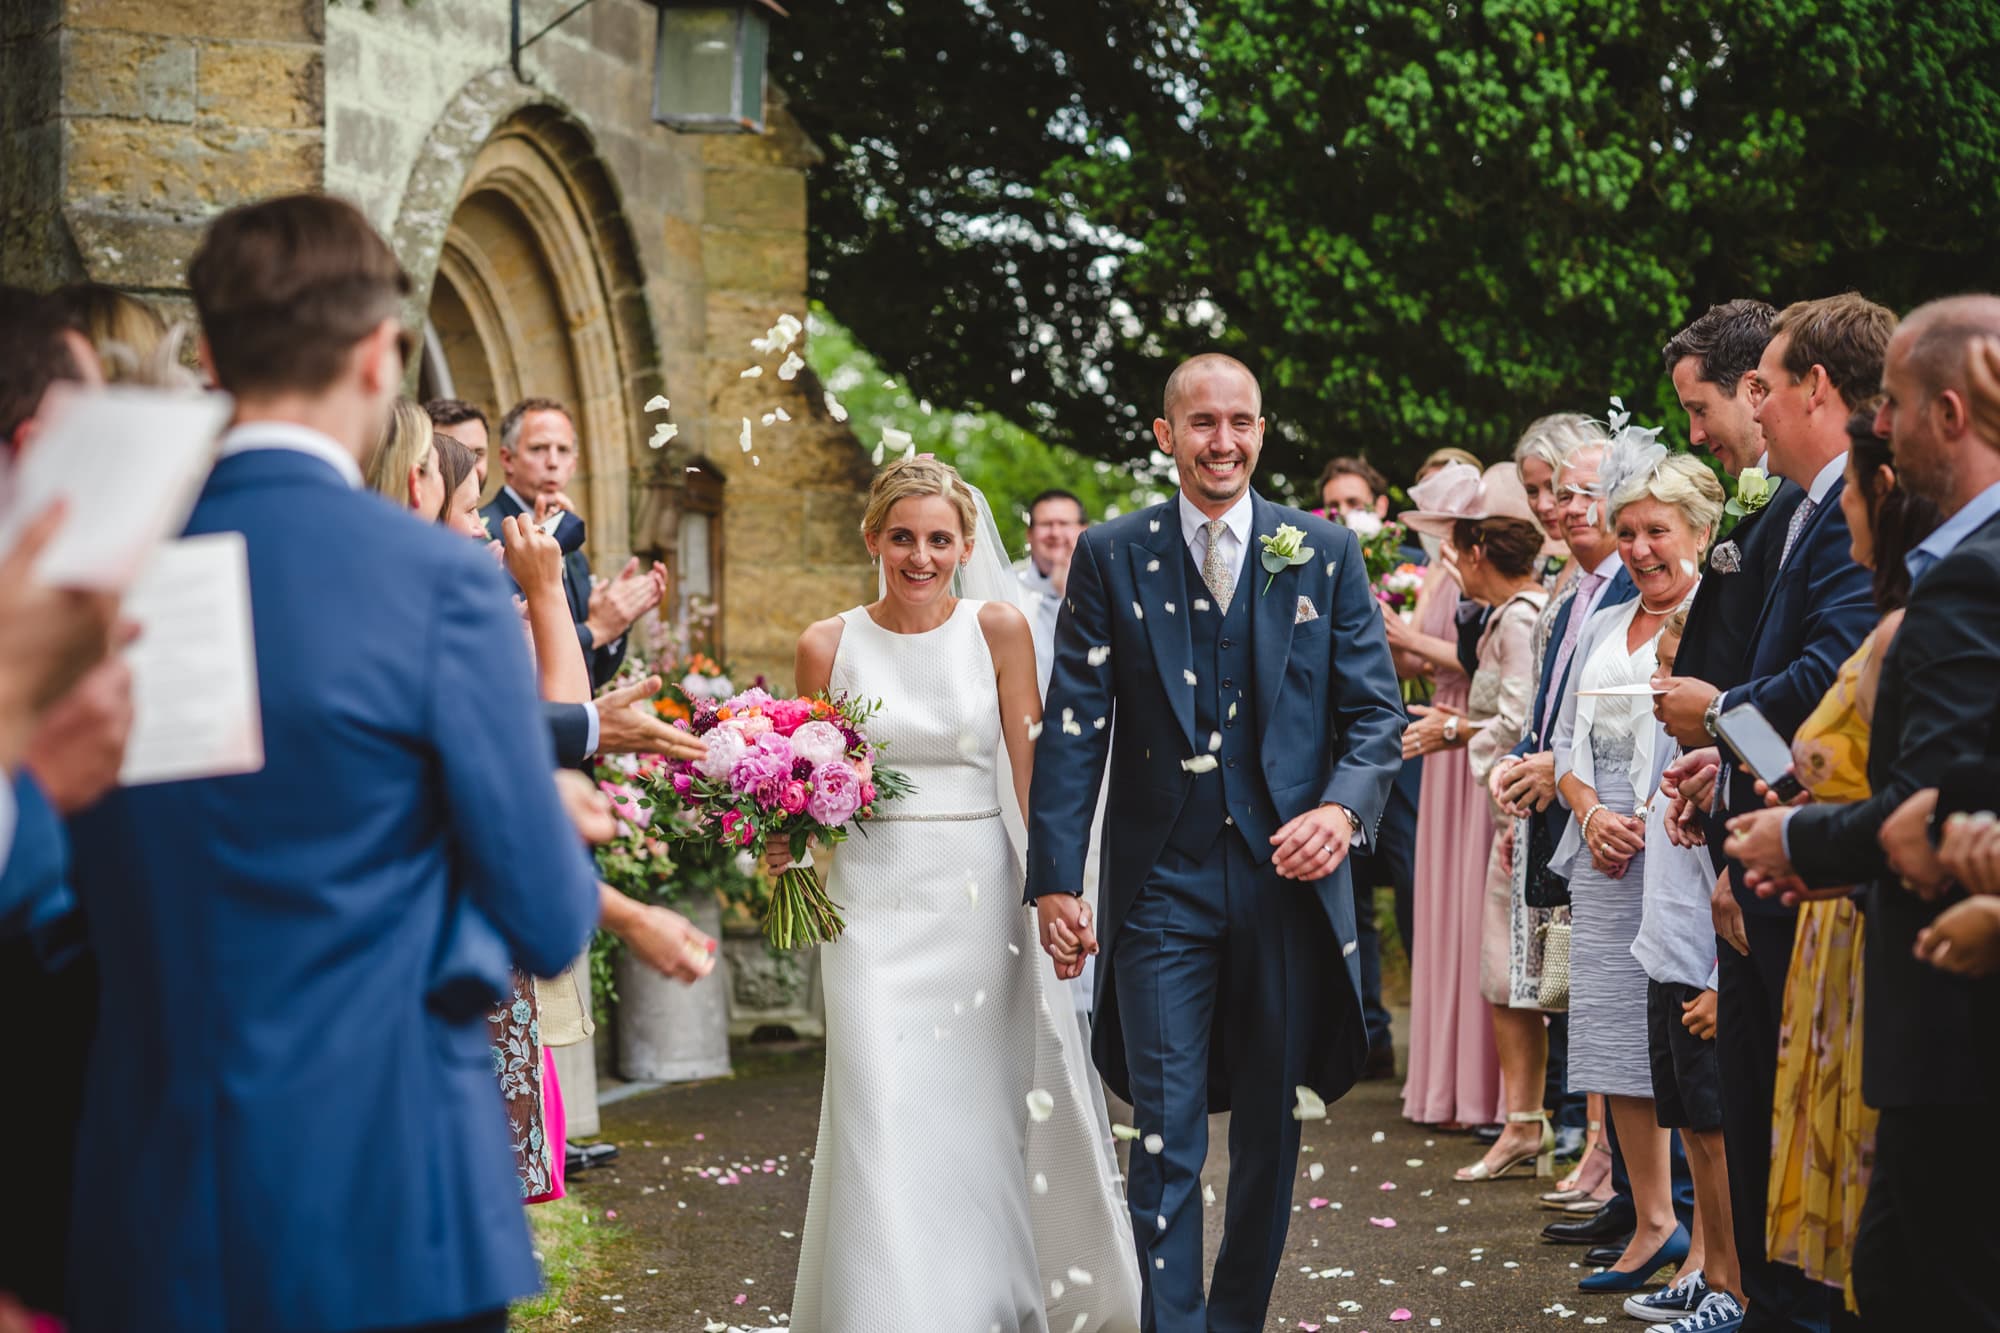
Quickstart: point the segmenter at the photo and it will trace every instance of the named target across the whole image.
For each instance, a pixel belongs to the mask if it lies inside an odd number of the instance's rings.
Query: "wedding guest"
[[[1045,694],[1052,667],[1056,624],[1075,544],[1090,520],[1080,499],[1069,491],[1053,488],[1039,493],[1027,506],[1029,554],[1014,562],[1012,569],[1031,599],[1027,609],[1033,635],[1040,688]]]
[[[1564,461],[1581,446],[1608,442],[1604,427],[1579,414],[1561,412],[1532,421],[1517,442],[1514,457],[1529,505],[1539,526],[1560,553],[1548,559],[1542,580],[1550,595],[1534,625],[1532,677],[1539,687],[1520,742],[1494,766],[1494,773],[1511,772],[1514,763],[1547,748],[1541,740],[1544,714],[1552,722],[1555,705],[1544,697],[1549,644],[1558,621],[1578,587],[1580,561],[1568,546],[1562,521],[1564,502],[1559,480]],[[1489,782],[1490,792],[1502,815],[1502,836],[1512,838],[1509,863],[1511,870],[1509,1004],[1519,1008],[1538,1009],[1548,924],[1569,921],[1566,907],[1544,903],[1547,862],[1561,831],[1555,823],[1538,835],[1505,798],[1501,785]],[[1603,1195],[1608,1188],[1609,1150],[1603,1138],[1604,1111],[1600,1100],[1566,1090],[1568,1023],[1566,1009],[1546,1015],[1547,1073],[1543,1104],[1553,1108],[1558,1158],[1578,1157],[1577,1168],[1542,1202],[1567,1205]],[[1536,904],[1528,901],[1530,861],[1536,884]],[[1592,528],[1613,551],[1616,543],[1602,528]],[[1541,809],[1554,799],[1552,781]]]
[[[1399,769],[1374,840],[1351,853],[1348,861],[1355,900],[1358,960],[1361,974],[1363,1013],[1369,1040],[1369,1053],[1361,1075],[1364,1080],[1393,1078],[1396,1071],[1390,1012],[1382,1000],[1381,939],[1376,920],[1375,891],[1384,884],[1392,888],[1395,915],[1407,958],[1414,956],[1412,936],[1416,815],[1422,775],[1422,759],[1407,759]],[[1320,475],[1319,495],[1326,516],[1340,518],[1352,513],[1366,513],[1385,520],[1390,504],[1387,482],[1376,469],[1358,457],[1330,459]],[[1406,560],[1420,563],[1427,559],[1421,549],[1405,549]]]
[[[500,459],[506,484],[482,511],[490,532],[497,535],[503,518],[524,515],[538,523],[559,509],[563,514],[554,534],[565,553],[564,584],[578,639],[588,658],[593,686],[600,689],[614,677],[625,656],[627,631],[638,618],[658,605],[665,592],[665,571],[657,564],[646,570],[634,556],[616,578],[600,585],[595,583],[583,548],[586,528],[566,490],[577,470],[580,454],[576,426],[566,406],[553,398],[529,397],[515,404],[500,421]]]
[[[1455,612],[1462,593],[1452,561],[1434,560],[1420,593],[1412,625],[1384,607],[1384,621],[1392,649],[1426,663],[1437,687],[1431,704],[1413,706],[1403,742],[1404,755],[1426,757],[1418,808],[1415,866],[1415,947],[1412,953],[1410,1043],[1403,1103],[1407,1119],[1456,1130],[1502,1120],[1500,1073],[1490,1013],[1478,992],[1484,895],[1493,828],[1487,799],[1473,774],[1464,749],[1474,733],[1464,724],[1471,679],[1459,666]],[[1478,467],[1449,461],[1431,470],[1411,491],[1420,512],[1449,512],[1444,501],[1479,483]],[[1420,531],[1422,539],[1448,557],[1452,554],[1446,539]]]
[[[1646,789],[1642,915],[1631,952],[1647,975],[1646,1024],[1653,1096],[1658,1126],[1678,1134],[1690,1163],[1695,1202],[1691,1245],[1674,1278],[1662,1290],[1627,1300],[1626,1313],[1649,1321],[1696,1319],[1700,1329],[1731,1329],[1743,1316],[1740,1276],[1736,1261],[1723,1140],[1720,1077],[1714,1049],[1716,944],[1710,902],[1714,873],[1704,848],[1675,841],[1666,833],[1670,801],[1659,789],[1664,770],[1679,753],[1677,744],[1655,720],[1653,763]],[[1656,678],[1672,677],[1683,645],[1690,606],[1683,606],[1663,623],[1655,646]]]
[[[1888,1327],[1964,1328],[2000,1326],[2000,1300],[1989,1277],[2000,1263],[2000,1230],[1968,1219],[1966,1202],[2000,1194],[2000,1167],[1987,1152],[1955,1152],[1940,1171],[1939,1145],[1982,1143],[2000,1108],[2000,981],[1970,981],[1934,970],[1916,957],[1918,935],[1938,917],[1942,876],[1928,838],[1934,796],[1923,796],[1956,761],[1984,755],[2000,664],[2000,438],[1971,409],[1971,354],[1982,338],[2000,336],[2000,297],[1975,294],[1920,306],[1893,334],[1882,375],[1885,398],[1876,429],[1887,432],[1900,485],[1937,501],[1943,520],[1906,558],[1913,583],[1903,619],[1879,671],[1867,767],[1871,793],[1865,801],[1756,812],[1733,820],[1727,852],[1746,866],[1753,883],[1786,890],[1863,882],[1864,938],[1863,1099],[1879,1111],[1873,1172],[1852,1247],[1851,1280],[1863,1321]]]
[[[1463,723],[1471,735],[1466,747],[1471,775],[1482,787],[1495,762],[1517,742],[1525,727],[1535,683],[1532,667],[1534,625],[1547,598],[1536,574],[1544,538],[1534,520],[1515,465],[1506,462],[1479,473],[1451,464],[1420,486],[1425,509],[1403,517],[1417,531],[1449,536],[1464,592],[1492,611],[1480,643],[1479,668],[1471,680]],[[1456,1174],[1461,1181],[1491,1180],[1530,1163],[1538,1176],[1553,1175],[1554,1135],[1544,1108],[1546,1033],[1541,1014],[1510,1005],[1511,879],[1504,836],[1492,835],[1480,893],[1467,895],[1473,905],[1467,930],[1478,993],[1487,1006],[1500,1067],[1507,1127],[1480,1162]],[[1445,727],[1456,741],[1460,719],[1449,719]]]
[[[1895,326],[1895,314],[1853,293],[1788,306],[1776,319],[1754,375],[1755,417],[1762,430],[1771,470],[1803,492],[1785,527],[1740,672],[1742,683],[1726,690],[1681,676],[1659,705],[1670,731],[1686,746],[1706,744],[1722,711],[1752,704],[1787,743],[1832,685],[1839,669],[1877,622],[1869,572],[1851,559],[1852,536],[1840,502],[1849,446],[1846,424],[1854,408],[1880,391],[1884,351]],[[1737,1248],[1749,1310],[1746,1327],[1825,1329],[1838,1303],[1829,1288],[1765,1254],[1773,1098],[1786,972],[1790,968],[1798,917],[1795,909],[1753,893],[1732,866],[1714,898],[1718,933],[1729,946],[1720,954],[1717,1050],[1723,1072],[1725,1135]],[[1725,762],[1717,779],[1718,804],[1735,815],[1762,807],[1751,778]]]
[[[127,382],[159,387],[199,387],[198,378],[178,362],[185,325],[171,327],[156,307],[145,300],[105,284],[86,282],[59,288],[55,294],[71,327],[87,339],[96,353],[108,383]]]
[[[95,962],[80,944],[81,924],[70,887],[65,816],[96,801],[116,776],[131,718],[130,673],[111,652],[118,601],[116,595],[44,587],[29,574],[63,520],[57,507],[32,522],[0,560],[0,799],[0,1006],[27,1019],[13,1026],[8,1062],[20,1090],[9,1111],[9,1139],[22,1146],[8,1173],[17,1198],[32,1202],[35,1221],[0,1247],[0,1289],[43,1311],[64,1312],[74,1151],[87,1054],[97,1017]],[[0,287],[0,457],[10,466],[34,446],[54,385],[91,386],[103,382],[93,348],[66,321],[57,301],[16,288]]]
[[[445,501],[437,521],[458,533],[483,541],[490,540],[479,512],[480,480],[477,471],[478,456],[473,449],[456,438],[440,430],[433,438],[433,446],[437,456]]]
[[[399,505],[414,509],[425,519],[435,521],[446,497],[432,442],[435,434],[428,416],[414,399],[398,396],[393,405],[389,421],[365,466],[364,477],[367,487]]]
[[[504,1167],[510,1153],[481,1018],[512,957],[552,974],[578,953],[599,916],[593,875],[550,779],[555,759],[534,717],[535,685],[503,579],[480,551],[363,496],[360,460],[378,442],[403,374],[405,273],[357,209],[332,197],[300,194],[232,209],[213,222],[188,269],[208,363],[237,410],[188,531],[240,533],[246,546],[265,759],[259,772],[122,789],[76,820],[74,881],[100,958],[102,1000],[77,1163],[71,1326],[78,1330],[284,1328],[324,1333],[388,1327],[504,1330],[507,1304],[538,1285],[529,1237]]]
[[[1845,1289],[1847,1308],[1855,1309],[1849,1267],[1873,1155],[1875,1114],[1862,1099],[1861,1015],[1864,1011],[1863,922],[1850,887],[1842,886],[1799,906],[1799,927],[1785,986],[1778,1052],[1766,1239],[1769,1259],[1797,1267],[1813,1280]],[[1852,558],[1873,573],[1873,594],[1882,621],[1840,668],[1833,685],[1793,738],[1794,771],[1815,801],[1837,803],[1867,800],[1871,722],[1883,662],[1898,631],[1911,582],[1905,558],[1939,523],[1935,504],[1900,487],[1887,441],[1875,434],[1876,407],[1869,403],[1850,417],[1847,470],[1840,498],[1851,537]]]
[[[1320,508],[1325,516],[1338,520],[1353,512],[1369,512],[1382,521],[1388,518],[1391,500],[1386,478],[1362,457],[1334,457],[1323,466],[1316,488]]]
[[[1646,1026],[1647,976],[1631,952],[1642,914],[1646,846],[1643,815],[1653,773],[1656,733],[1636,697],[1595,692],[1647,683],[1655,672],[1657,631],[1693,594],[1700,560],[1722,513],[1723,492],[1710,471],[1691,456],[1669,456],[1649,432],[1627,426],[1608,449],[1601,473],[1602,503],[1614,525],[1622,561],[1639,593],[1631,601],[1598,611],[1580,633],[1575,649],[1575,689],[1566,694],[1553,736],[1558,793],[1571,818],[1550,866],[1570,882],[1572,915],[1570,1087],[1604,1093],[1631,1184],[1637,1227],[1623,1254],[1609,1269],[1581,1280],[1582,1291],[1639,1291],[1657,1267],[1686,1259],[1691,1238],[1675,1216],[1670,1135],[1657,1122]]]
[[[436,398],[425,402],[424,407],[438,433],[450,436],[470,449],[474,456],[474,471],[482,494],[487,480],[489,448],[489,424],[485,412],[475,405],[457,398]]]

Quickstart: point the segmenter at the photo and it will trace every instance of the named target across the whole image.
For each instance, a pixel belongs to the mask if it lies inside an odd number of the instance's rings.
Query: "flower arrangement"
[[[1404,561],[1382,575],[1376,585],[1376,598],[1398,613],[1406,622],[1412,618],[1426,573],[1425,567]]]
[[[878,804],[906,795],[912,786],[902,773],[876,764],[877,747],[866,738],[864,726],[876,707],[847,697],[777,698],[757,686],[720,701],[705,697],[692,702],[690,719],[679,724],[707,741],[707,755],[699,761],[666,761],[648,778],[647,802],[676,812],[676,817],[657,825],[670,842],[722,847],[758,859],[775,839],[787,843],[795,860],[802,859],[812,838],[835,846],[877,813]],[[789,950],[839,938],[845,923],[811,867],[794,865],[773,885],[763,921],[767,941],[775,948]]]

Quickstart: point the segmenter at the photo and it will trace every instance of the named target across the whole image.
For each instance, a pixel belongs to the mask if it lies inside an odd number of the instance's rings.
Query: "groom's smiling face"
[[[1229,509],[1246,490],[1260,455],[1265,424],[1261,414],[1261,391],[1251,372],[1231,358],[1211,354],[1184,363],[1170,378],[1163,406],[1165,415],[1153,423],[1160,449],[1174,459],[1182,491],[1200,509],[1215,518]]]

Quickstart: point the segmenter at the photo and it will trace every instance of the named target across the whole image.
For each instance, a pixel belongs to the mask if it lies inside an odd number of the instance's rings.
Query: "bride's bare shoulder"
[[[1029,633],[1029,625],[1024,613],[1010,602],[986,601],[979,607],[978,618],[982,630],[990,640]]]
[[[837,616],[818,621],[810,625],[800,636],[797,647],[798,654],[802,660],[809,655],[822,656],[829,662],[838,646],[845,626],[844,620]]]

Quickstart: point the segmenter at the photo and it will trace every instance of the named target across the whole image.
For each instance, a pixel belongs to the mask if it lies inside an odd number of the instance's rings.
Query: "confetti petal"
[[[647,401],[644,408],[645,412],[665,411],[670,409],[670,400],[663,395],[656,395]]]
[[[1310,1120],[1322,1120],[1326,1118],[1326,1106],[1324,1100],[1310,1088],[1299,1084],[1295,1088],[1296,1104],[1293,1111],[1294,1118],[1301,1121]]]
[[[836,422],[844,422],[848,420],[848,412],[838,401],[830,390],[824,393],[823,398],[824,405],[830,417]]]
[[[1158,1155],[1163,1151],[1164,1141],[1161,1135],[1154,1133],[1146,1136],[1143,1142],[1143,1146],[1146,1152],[1153,1155]]]
[[[1214,754],[1203,754],[1181,761],[1181,767],[1190,773],[1199,774],[1215,770],[1219,766],[1219,762]],[[1322,1108],[1322,1117],[1324,1113]]]
[[[1381,1218],[1371,1217],[1368,1222],[1374,1226],[1387,1229],[1391,1229],[1395,1228],[1397,1224],[1393,1218]]]
[[[1054,1105],[1053,1096],[1047,1091],[1039,1088],[1030,1091],[1026,1096],[1026,1104],[1032,1121],[1039,1123],[1050,1119]]]
[[[1311,1181],[1316,1182],[1323,1177],[1325,1169],[1322,1163],[1314,1162],[1308,1168],[1308,1176]]]
[[[657,450],[678,436],[680,428],[676,423],[666,422],[656,426],[649,440],[649,447]]]
[[[1107,646],[1093,646],[1087,650],[1087,662],[1091,667],[1101,666],[1109,657],[1111,653],[1111,647]]]
[[[741,419],[741,428],[739,436],[739,442],[742,452],[749,453],[752,447],[752,423],[748,417]]]
[[[739,378],[746,379],[752,379],[761,377],[763,373],[763,367],[754,365],[740,372]]]
[[[1111,1129],[1114,1138],[1127,1141],[1137,1140],[1140,1136],[1140,1131],[1132,1126],[1124,1124],[1112,1124]]]
[[[780,380],[789,382],[794,379],[805,364],[802,358],[795,352],[790,352],[778,367],[777,374]]]

